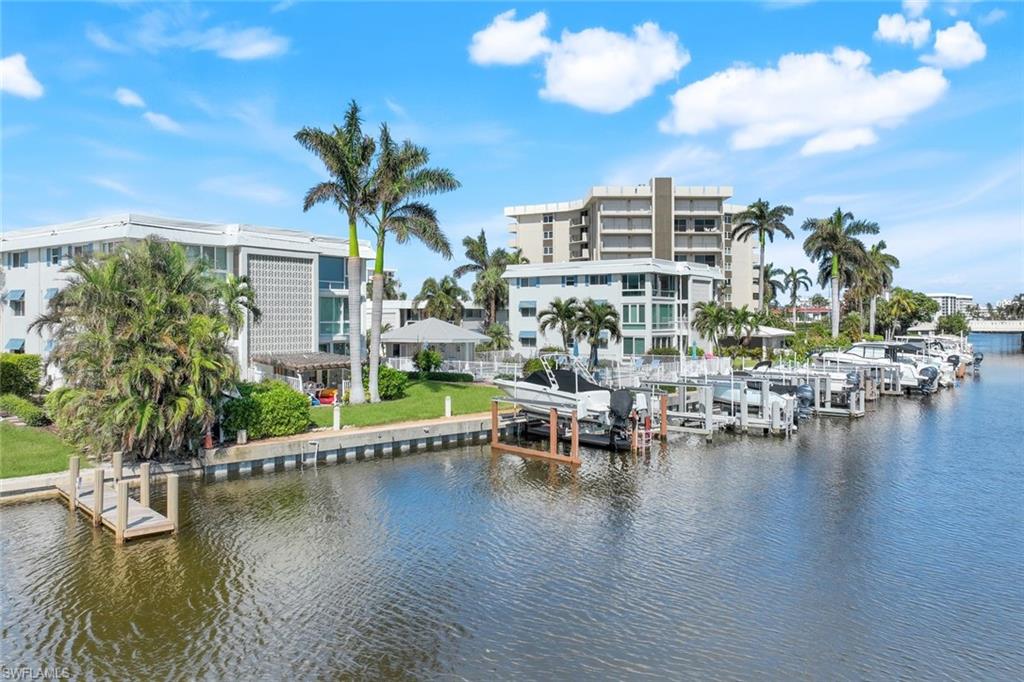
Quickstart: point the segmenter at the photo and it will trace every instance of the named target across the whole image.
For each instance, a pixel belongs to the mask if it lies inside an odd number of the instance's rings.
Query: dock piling
[[[117,497],[115,533],[116,544],[124,544],[128,518],[128,482],[123,479],[117,482]]]
[[[558,454],[558,412],[556,408],[551,408],[549,414],[549,441],[550,439],[549,453],[551,457],[556,457]]]
[[[747,433],[749,424],[749,406],[747,390],[746,390],[745,386],[740,388],[740,413],[739,417],[740,429],[742,433]]]
[[[104,502],[104,471],[102,466],[96,466],[93,471],[93,494],[94,496],[93,503],[92,526],[99,527],[102,523],[102,513]]]
[[[151,465],[149,462],[145,462],[140,465],[140,502],[143,506],[148,507],[150,506],[150,469]]]
[[[713,403],[714,397],[714,388],[709,385],[702,387],[703,397],[704,417],[706,433],[705,437],[708,442],[712,441],[714,429],[714,407]]]
[[[69,509],[74,512],[77,508],[78,496],[78,484],[80,461],[79,456],[72,456],[69,460]]]
[[[659,433],[662,440],[667,439],[668,435],[668,394],[663,394],[660,399],[660,412]]]
[[[173,532],[177,533],[179,529],[179,479],[178,474],[167,474],[167,518],[173,525]]]
[[[445,400],[444,407],[445,407],[444,412],[445,417],[452,417],[452,400],[451,396],[445,396]]]
[[[115,484],[119,482],[123,477],[123,457],[122,452],[118,451],[112,454],[112,460],[113,476]]]
[[[499,445],[499,428],[498,409],[498,405],[496,401],[492,401],[491,406],[491,447]]]

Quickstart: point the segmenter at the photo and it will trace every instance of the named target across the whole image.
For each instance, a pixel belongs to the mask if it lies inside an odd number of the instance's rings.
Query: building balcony
[[[589,232],[586,230],[570,230],[569,237],[569,243],[572,244],[588,243],[589,239]]]
[[[590,254],[589,249],[584,248],[576,252],[570,252],[569,261],[583,261],[590,260]]]
[[[333,292],[348,291],[348,284],[347,280],[324,280],[322,279],[318,281],[320,290]]]
[[[319,324],[319,335],[323,338],[332,338],[347,335],[349,331],[348,324],[337,321],[321,321]]]
[[[569,227],[572,228],[584,227],[589,225],[589,219],[586,217],[579,218],[574,218],[570,219],[569,223]]]

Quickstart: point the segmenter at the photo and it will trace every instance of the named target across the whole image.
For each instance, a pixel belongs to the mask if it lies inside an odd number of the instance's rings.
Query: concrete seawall
[[[151,478],[158,481],[170,473],[218,479],[233,475],[247,475],[313,465],[315,452],[317,464],[333,464],[488,442],[490,434],[490,414],[477,414],[360,428],[321,429],[285,437],[260,440],[243,445],[229,445],[201,451],[200,456],[187,462],[152,464]],[[66,471],[0,480],[0,504],[58,497],[57,482],[65,480],[68,475]],[[137,486],[139,474],[138,465],[124,465],[123,478]],[[105,464],[106,478],[113,479],[113,470]]]

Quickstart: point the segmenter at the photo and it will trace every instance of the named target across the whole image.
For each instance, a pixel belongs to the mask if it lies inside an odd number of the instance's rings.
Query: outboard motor
[[[939,370],[933,366],[926,366],[920,369],[919,373],[921,377],[919,380],[919,389],[925,393],[930,393],[936,390],[936,384],[939,374]]]
[[[960,364],[960,357],[956,354],[952,354],[947,357],[946,361],[952,365],[954,369],[958,368]]]
[[[976,351],[973,356],[973,361],[976,368],[980,366],[984,358],[984,354],[980,351]]]
[[[811,416],[811,408],[814,398],[814,391],[811,386],[804,384],[796,387],[794,393],[796,401],[796,408],[795,413],[802,420]]]
[[[634,401],[632,393],[625,389],[619,389],[611,392],[610,401],[610,414],[613,426],[625,427],[628,426],[630,413],[632,412]]]
[[[846,377],[847,381],[850,385],[849,392],[855,392],[861,388],[861,373],[854,371],[850,371],[846,373]]]

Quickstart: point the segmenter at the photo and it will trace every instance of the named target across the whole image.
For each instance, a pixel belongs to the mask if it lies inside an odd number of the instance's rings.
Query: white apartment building
[[[249,276],[263,317],[257,325],[247,323],[235,342],[238,362],[245,379],[260,375],[252,360],[253,355],[321,351],[348,355],[348,313],[347,240],[292,230],[232,223],[228,224],[181,220],[133,214],[120,214],[106,217],[8,232],[0,238],[4,280],[0,301],[4,351],[47,355],[52,346],[49,338],[27,328],[45,308],[48,300],[69,282],[63,269],[75,257],[109,252],[117,243],[154,236],[184,245],[189,257],[206,260],[216,274]],[[366,263],[374,254],[368,242],[360,242],[360,253]]]
[[[509,280],[509,330],[515,352],[528,355],[545,346],[562,346],[562,340],[558,329],[540,331],[538,315],[556,298],[592,299],[610,304],[619,312],[623,339],[619,343],[608,338],[601,346],[601,357],[612,359],[644,354],[655,348],[676,348],[685,352],[691,341],[704,347],[706,341],[690,329],[697,303],[714,300],[716,284],[723,279],[721,270],[704,264],[648,258],[610,260],[509,266],[503,276]],[[581,357],[591,350],[586,342],[580,342]]]
[[[970,308],[975,304],[972,296],[964,294],[948,293],[928,293],[925,295],[939,303],[939,310],[934,317],[937,320],[939,316],[948,315],[960,312],[966,314]]]
[[[593,186],[584,198],[571,201],[506,207],[503,213],[512,220],[510,246],[521,249],[531,263],[556,263],[655,258],[659,260],[694,263],[720,269],[725,275],[720,293],[722,302],[736,307],[757,304],[757,257],[753,240],[736,241],[731,238],[732,217],[746,207],[725,203],[734,193],[730,186],[677,186],[673,179],[655,177],[646,184],[634,186]]]

